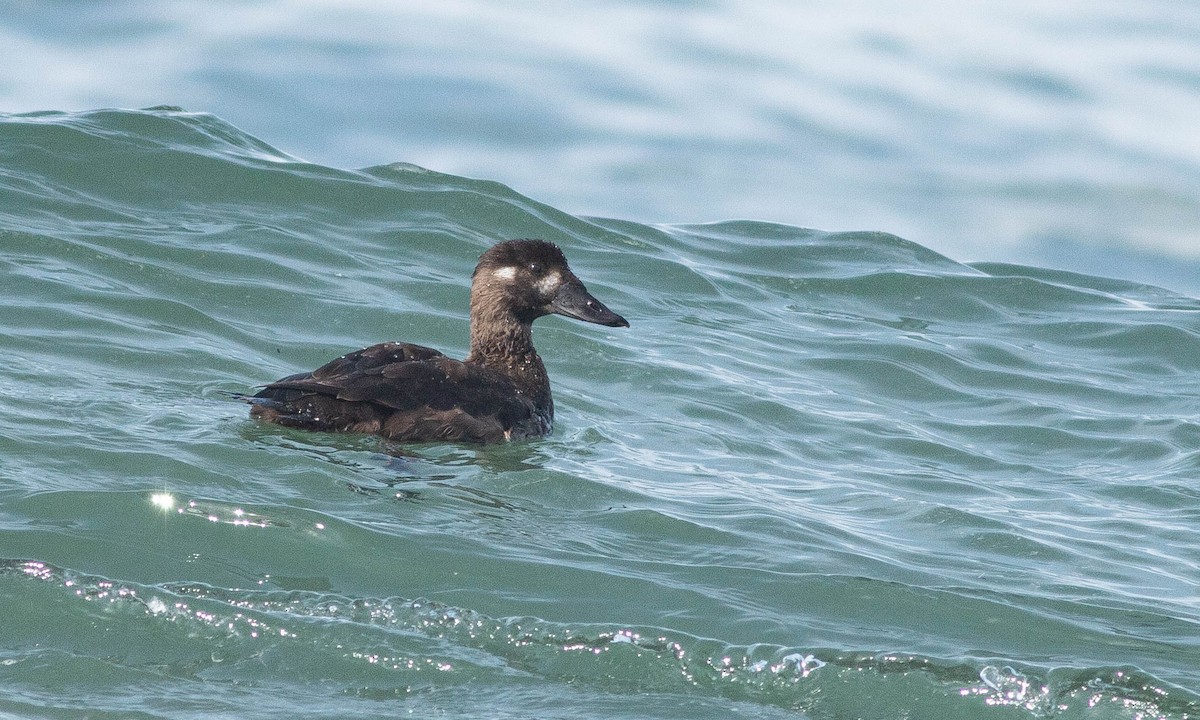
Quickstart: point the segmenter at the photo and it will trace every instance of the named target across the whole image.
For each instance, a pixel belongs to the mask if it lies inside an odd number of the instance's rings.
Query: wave
[[[630,698],[646,694],[679,693],[807,712],[819,716],[878,715],[879,702],[885,698],[891,716],[933,713],[946,717],[1004,707],[1030,717],[1075,716],[1097,706],[1111,708],[1119,717],[1188,717],[1200,705],[1132,668],[1041,668],[1027,665],[972,663],[890,652],[778,647],[768,644],[736,646],[664,629],[555,624],[532,617],[495,618],[428,599],[352,597],[340,594],[302,591],[220,589],[199,583],[171,583],[149,586],[82,574],[33,560],[0,561],[0,576],[7,584],[36,582],[46,586],[36,597],[56,619],[52,636],[39,641],[37,651],[5,663],[8,682],[20,685],[57,651],[105,662],[117,678],[150,674],[217,683],[251,678],[258,684],[343,685],[356,695],[381,698],[402,696],[447,686],[499,683],[511,672],[538,682],[583,686]],[[114,646],[111,636],[126,638]]]
[[[1200,301],[1145,284],[1009,264],[961,263],[886,232],[831,232],[751,221],[669,226],[571,216],[497,184],[398,164],[347,171],[300,161],[205,113],[160,108],[0,116],[0,309],[0,456],[0,537],[6,560],[0,594],[14,621],[0,631],[1,708],[21,715],[40,705],[173,715],[183,705],[236,714],[248,702],[267,715],[354,697],[366,703],[403,696],[419,711],[464,708],[560,717],[575,702],[605,716],[804,713],[817,717],[974,716],[1001,707],[1016,715],[1180,717],[1197,713],[1196,637],[1193,479],[1200,464]],[[369,438],[300,433],[256,425],[226,396],[379,340],[400,339],[464,353],[468,278],[479,252],[497,239],[531,236],[558,241],[591,288],[634,326],[623,335],[544,319],[535,334],[553,380],[560,430],[543,442],[481,449],[430,445],[397,454]],[[156,493],[191,499],[166,516],[149,501]]]

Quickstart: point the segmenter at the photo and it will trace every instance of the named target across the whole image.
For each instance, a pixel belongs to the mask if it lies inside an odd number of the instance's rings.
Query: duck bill
[[[614,327],[629,327],[629,323],[621,316],[613,312],[588,292],[582,283],[574,279],[561,285],[550,305],[550,309],[554,313],[591,323]]]

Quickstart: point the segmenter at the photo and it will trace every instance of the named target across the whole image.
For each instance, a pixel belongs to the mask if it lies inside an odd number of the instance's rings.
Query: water
[[[1012,262],[1136,280],[1200,295],[1200,141],[1195,130],[1200,111],[1200,5],[1176,0],[1060,0],[975,0],[969,3],[851,0],[835,3],[621,0],[587,4],[553,2],[317,0],[246,2],[112,0],[88,3],[11,0],[0,5],[0,108],[8,112],[172,105],[214,113],[299,158],[347,169],[403,161],[458,175],[498,181],[566,212],[662,223],[757,219],[831,230],[886,230],[959,260]]]
[[[573,216],[492,183],[395,164],[351,172],[296,160],[210,114],[164,109],[4,115],[0,124],[0,336],[0,714],[26,717],[189,717],[434,717],[1186,718],[1200,715],[1200,625],[1197,541],[1200,456],[1200,301],[1156,286],[1008,263],[962,263],[886,232],[822,232],[760,221],[664,226]],[[588,288],[633,324],[616,330],[547,317],[534,328],[554,386],[559,428],[548,440],[496,447],[422,446],[401,455],[374,438],[303,433],[254,423],[229,395],[379,340],[401,339],[465,353],[468,276],[480,251],[499,238],[538,236],[560,243]]]

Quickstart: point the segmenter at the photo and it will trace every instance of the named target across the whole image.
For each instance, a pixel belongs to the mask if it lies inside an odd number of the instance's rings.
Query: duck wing
[[[382,343],[340,357],[313,371],[286,377],[268,385],[251,399],[255,416],[289,426],[320,430],[377,433],[392,439],[410,441],[448,441],[491,442],[512,438],[514,429],[536,425],[535,408],[505,377],[481,367],[452,359],[433,349],[405,343]]]

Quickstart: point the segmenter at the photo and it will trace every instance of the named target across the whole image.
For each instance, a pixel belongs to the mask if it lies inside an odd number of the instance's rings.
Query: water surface
[[[349,172],[297,160],[211,115],[168,109],[7,115],[0,122],[0,335],[0,713],[72,718],[84,706],[100,717],[452,716],[545,717],[1185,718],[1200,714],[1200,617],[1197,613],[1200,301],[1149,285],[1006,263],[963,264],[893,234],[819,231],[763,222],[657,225],[570,215],[499,185],[398,164]],[[543,318],[534,331],[553,381],[559,426],[545,441],[481,448],[429,445],[402,454],[374,438],[305,433],[252,423],[233,394],[378,340],[399,339],[464,353],[469,274],[480,252],[498,238],[538,236],[558,242],[590,289],[633,324],[627,331]]]
[[[1134,279],[1200,296],[1200,247],[1194,236],[1200,209],[1200,92],[1200,5],[1175,0],[1097,1],[978,0],[968,4],[858,0],[835,3],[613,0],[584,7],[542,0],[519,3],[461,0],[433,3],[321,0],[250,2],[110,0],[100,3],[10,2],[0,7],[0,49],[9,72],[0,79],[0,110],[15,112],[171,105],[215,113],[295,156],[330,167],[355,168],[404,161],[456,175],[495,180],[566,212],[658,223],[689,223],[744,218],[833,230],[886,230],[959,260],[1005,261]]]

